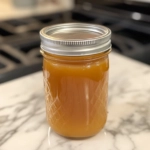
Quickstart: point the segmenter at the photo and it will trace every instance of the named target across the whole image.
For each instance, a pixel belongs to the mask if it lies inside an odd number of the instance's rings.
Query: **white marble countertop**
[[[111,52],[110,57],[110,75],[109,98],[108,111],[109,113],[107,123],[104,129],[100,133],[93,137],[81,140],[67,139],[56,134],[49,128],[46,122],[45,115],[43,84],[42,76],[42,72],[37,73],[20,78],[16,80],[5,83],[0,86],[0,150],[150,150],[150,67],[146,65]]]

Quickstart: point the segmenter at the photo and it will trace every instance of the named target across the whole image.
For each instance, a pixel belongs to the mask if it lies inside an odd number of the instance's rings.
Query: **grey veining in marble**
[[[99,133],[95,136],[90,138],[79,140],[68,139],[60,136],[53,132],[48,126],[46,122],[45,115],[45,110],[42,73],[40,72],[9,82],[1,85],[0,88],[0,150],[150,150],[150,67],[144,64],[126,58],[114,53],[110,53],[110,80],[109,89],[108,118],[107,123],[104,129]]]

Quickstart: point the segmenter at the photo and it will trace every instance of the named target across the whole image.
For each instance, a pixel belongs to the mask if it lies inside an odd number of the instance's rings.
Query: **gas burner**
[[[148,23],[122,19],[115,17],[115,15],[111,16],[111,13],[105,10],[99,10],[95,9],[89,10],[84,10],[80,7],[76,7],[73,11],[56,14],[52,15],[38,16],[30,18],[26,18],[18,20],[12,20],[1,22],[0,27],[0,50],[1,54],[0,65],[0,83],[38,71],[42,69],[42,57],[39,51],[40,47],[39,30],[44,27],[47,26],[58,23],[71,22],[81,22],[101,24],[109,27],[112,31],[112,39],[113,51],[115,51],[126,56],[130,57],[148,64],[150,64],[150,47],[149,43],[150,35],[150,27]]]

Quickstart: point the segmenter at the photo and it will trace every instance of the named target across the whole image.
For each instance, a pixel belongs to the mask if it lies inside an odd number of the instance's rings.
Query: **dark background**
[[[108,1],[100,0],[85,0],[87,1],[80,0],[75,0],[75,8],[69,11],[58,12],[53,14],[37,15],[32,16],[19,19],[11,19],[0,22],[0,80],[0,84],[22,76],[38,71],[42,69],[42,57],[39,51],[40,47],[39,30],[44,27],[50,25],[59,23],[72,22],[83,22],[100,24],[104,25],[108,27],[112,30],[112,39],[113,51],[141,62],[145,63],[149,65],[150,63],[150,4],[143,2],[135,2],[123,0]]]

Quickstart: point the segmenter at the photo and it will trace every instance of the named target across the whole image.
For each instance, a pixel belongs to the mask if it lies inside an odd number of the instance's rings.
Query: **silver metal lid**
[[[81,56],[94,54],[103,52],[109,50],[111,47],[111,39],[110,41],[111,35],[111,30],[108,28],[104,26],[92,24],[76,23],[68,23],[66,24],[61,24],[50,26],[44,28],[40,31],[41,43],[41,49],[46,52],[58,55],[69,56]]]

